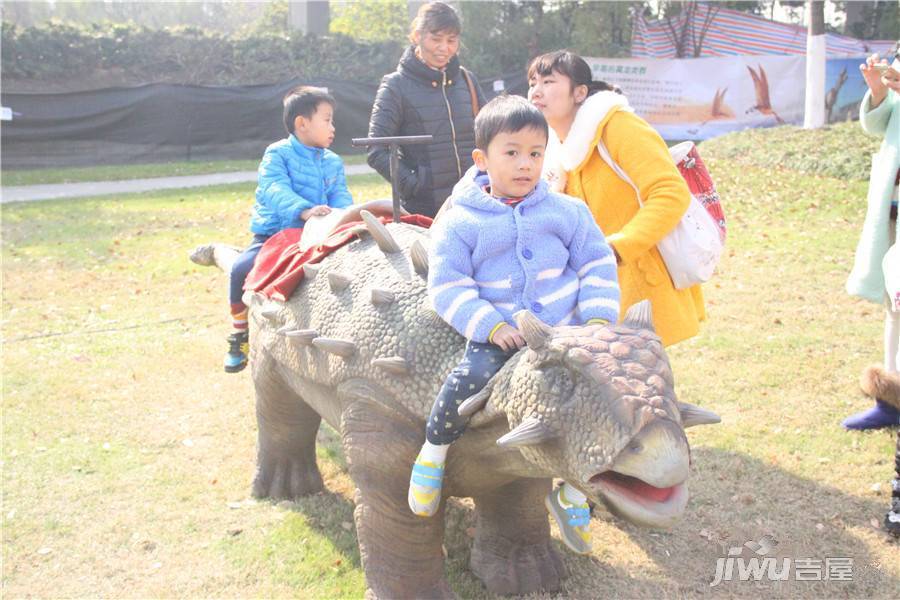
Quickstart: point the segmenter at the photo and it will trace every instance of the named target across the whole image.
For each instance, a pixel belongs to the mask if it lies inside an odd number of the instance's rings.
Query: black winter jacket
[[[474,147],[473,110],[470,92],[457,57],[453,57],[444,71],[432,69],[415,56],[415,46],[409,46],[401,58],[397,70],[383,78],[375,99],[370,120],[368,136],[373,137],[432,134],[434,138],[431,144],[400,146],[399,189],[402,204],[408,211],[433,217],[447,198],[455,184],[473,163],[471,156]],[[370,147],[367,163],[390,181],[390,153],[387,147]],[[479,108],[486,101],[474,75],[468,72],[477,93]]]

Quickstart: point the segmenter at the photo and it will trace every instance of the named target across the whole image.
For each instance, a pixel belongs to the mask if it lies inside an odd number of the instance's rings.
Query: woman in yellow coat
[[[537,57],[529,66],[529,100],[542,111],[551,128],[545,164],[545,176],[557,190],[584,200],[617,256],[622,311],[644,299],[650,299],[655,328],[665,346],[695,336],[706,315],[700,285],[685,289],[675,289],[656,246],[677,224],[688,208],[690,193],[659,134],[631,110],[625,97],[603,82],[592,81],[591,69],[582,58],[568,51],[557,51]],[[619,177],[597,150],[601,141],[612,159],[632,181],[640,193],[641,205],[632,185]]]

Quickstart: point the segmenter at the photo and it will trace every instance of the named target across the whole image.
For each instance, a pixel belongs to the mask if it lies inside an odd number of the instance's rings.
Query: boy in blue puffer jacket
[[[327,149],[334,139],[333,115],[336,100],[322,88],[302,86],[290,91],[283,99],[283,118],[289,137],[272,144],[266,149],[258,170],[258,183],[250,225],[254,237],[251,243],[233,263],[230,274],[230,304],[234,332],[228,337],[229,349],[225,357],[224,370],[230,373],[239,372],[246,366],[248,347],[247,308],[242,301],[243,285],[264,242],[275,233],[288,228],[302,228],[309,217],[326,215],[334,208],[342,208],[353,204],[346,182],[343,163],[339,156]]]
[[[513,324],[513,314],[525,308],[550,326],[612,323],[618,319],[620,297],[615,256],[583,201],[551,191],[540,177],[549,129],[542,112],[523,98],[503,95],[486,104],[475,120],[474,166],[456,187],[450,199],[451,207],[432,225],[427,290],[436,313],[468,340],[462,361],[448,376],[433,405],[426,427],[426,440],[413,466],[407,500],[413,513],[431,517],[439,507],[444,465],[450,444],[461,436],[468,420],[457,413],[461,403],[478,392],[526,342]],[[584,493],[566,483],[547,497],[545,503],[558,525],[564,541],[575,553],[590,552],[589,511]]]

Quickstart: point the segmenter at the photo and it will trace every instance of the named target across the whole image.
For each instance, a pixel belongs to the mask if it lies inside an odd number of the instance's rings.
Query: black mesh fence
[[[36,94],[2,93],[2,106],[12,109],[13,119],[0,124],[3,168],[32,168],[192,160],[247,159],[260,157],[266,145],[286,136],[282,122],[282,98],[291,88],[302,84],[326,87],[336,99],[336,135],[332,149],[341,155],[361,151],[350,147],[351,137],[365,137],[377,86],[346,81],[323,79],[304,81],[298,79],[269,85],[212,87],[160,84],[126,88],[112,88],[70,93]],[[508,92],[525,93],[524,75],[504,80]],[[492,81],[482,83],[489,96],[494,85]]]

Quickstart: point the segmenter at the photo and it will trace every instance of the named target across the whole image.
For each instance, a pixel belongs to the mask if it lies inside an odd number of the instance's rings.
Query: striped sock
[[[240,333],[246,332],[248,328],[248,309],[243,303],[232,305],[231,312],[233,328],[235,332]]]

